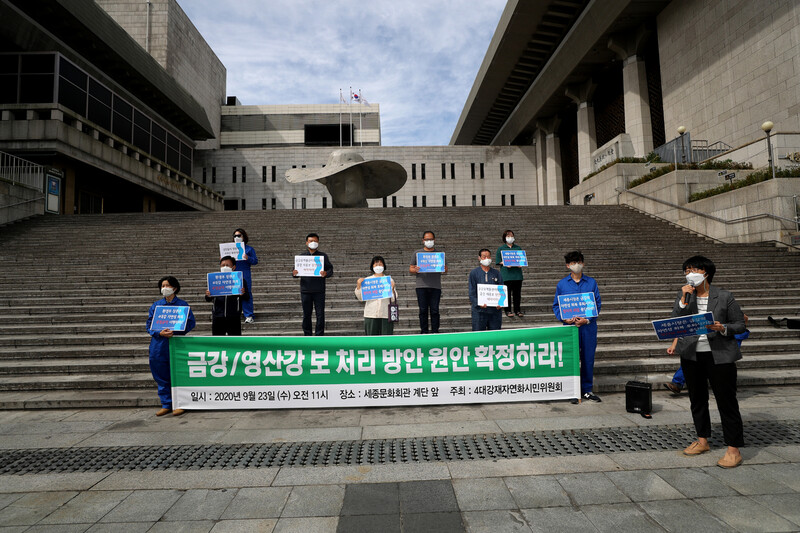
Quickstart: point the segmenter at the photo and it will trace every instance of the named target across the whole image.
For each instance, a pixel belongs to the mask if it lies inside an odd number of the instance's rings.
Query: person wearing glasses
[[[238,227],[233,234],[233,241],[239,243],[241,242],[245,244],[245,253],[242,260],[237,260],[235,266],[237,270],[242,272],[247,287],[249,288],[250,298],[242,301],[242,309],[246,324],[251,324],[255,323],[254,317],[253,288],[251,273],[251,267],[259,263],[254,249],[248,245],[248,237],[246,231]]]
[[[716,463],[722,468],[735,468],[743,462],[739,448],[744,445],[743,425],[736,395],[737,379],[736,361],[742,357],[735,335],[743,333],[746,328],[744,314],[732,294],[711,284],[716,271],[714,263],[708,258],[701,256],[692,256],[682,264],[687,283],[680,290],[675,300],[672,316],[677,317],[709,312],[713,314],[714,323],[707,326],[710,333],[679,338],[673,351],[679,355],[689,394],[691,411],[698,439],[682,451],[686,456],[695,456],[710,451],[708,440],[711,434],[708,387],[709,382],[714,393],[722,424],[724,442],[727,446],[726,455]]]

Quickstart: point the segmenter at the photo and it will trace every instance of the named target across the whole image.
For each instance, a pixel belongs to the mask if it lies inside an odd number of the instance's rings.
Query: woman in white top
[[[354,292],[359,300],[365,301],[364,315],[365,335],[393,335],[393,323],[388,320],[388,309],[390,301],[395,300],[397,296],[395,288],[395,281],[391,279],[391,288],[392,296],[379,299],[363,300],[362,289],[362,283],[367,279],[377,278],[386,276],[385,271],[385,260],[380,256],[376,256],[372,258],[370,269],[373,274],[366,278],[359,278]]]

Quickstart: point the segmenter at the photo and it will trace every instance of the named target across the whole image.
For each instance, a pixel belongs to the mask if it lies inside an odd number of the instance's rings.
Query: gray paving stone
[[[241,488],[222,514],[220,519],[240,519],[273,518],[279,518],[292,489],[288,487],[255,487],[253,488]]]
[[[275,468],[260,468],[256,469],[243,469],[188,471],[170,471],[168,475],[161,471],[139,472],[116,472],[107,476],[94,486],[91,490],[154,489],[193,489],[204,488],[209,489],[269,486],[279,469]]]
[[[465,435],[489,433],[501,433],[501,429],[495,421],[485,420],[467,421],[409,424],[393,424],[363,427],[362,438],[367,439],[384,439],[452,435]]]
[[[375,484],[347,484],[340,516],[366,515],[400,514],[399,498],[399,488],[397,483],[379,483]]]
[[[459,511],[451,480],[436,480],[432,481],[404,482],[399,484],[400,511],[404,515],[410,513],[429,513]]]
[[[66,447],[75,446],[81,444],[94,435],[90,433],[62,433],[64,434],[18,435],[0,435],[0,449],[29,449],[52,448]]]
[[[351,440],[361,439],[362,431],[360,427],[333,427],[331,428],[295,428],[273,429],[239,430],[232,430],[222,433],[217,442],[225,444],[282,442],[328,441]]]
[[[396,482],[441,479],[450,479],[450,473],[445,463],[436,462],[432,463],[419,463],[376,465],[364,465],[320,467],[282,467],[272,483],[273,486],[296,485],[345,484],[358,483],[373,483]]]
[[[292,488],[291,493],[281,515],[283,517],[338,516],[342,508],[345,492],[345,485],[320,485],[318,486],[296,486]]]
[[[102,432],[91,435],[81,442],[80,445],[89,447],[98,446],[154,446],[177,445],[190,445],[194,444],[205,445],[219,443],[225,434],[224,432],[191,431],[182,432],[178,431],[165,431],[161,432],[149,431],[141,431],[139,432]]]
[[[384,533],[401,533],[401,521],[399,513],[397,514],[371,515],[343,516],[339,517],[337,528],[337,533],[373,533],[377,532]]]
[[[17,493],[13,493],[9,494],[0,494],[0,510],[4,508],[8,505],[21,498],[25,494]],[[0,478],[0,481],[2,481],[2,478]]]
[[[775,464],[760,465],[756,467],[759,473],[766,477],[777,481],[789,487],[795,491],[800,492],[800,464],[792,463],[781,463]]]
[[[766,507],[746,496],[733,496],[729,497],[709,498],[695,500],[698,504],[724,522],[740,532],[748,532],[759,533],[767,531],[776,533],[780,532],[797,531],[797,526],[771,511]]]
[[[47,524],[95,523],[131,494],[129,491],[87,491],[79,494],[61,507],[43,519],[40,523]]]
[[[531,533],[531,529],[527,524],[523,515],[520,510],[490,510],[488,511],[473,511],[463,512],[462,515],[466,528],[469,533]]]
[[[447,463],[452,478],[472,478],[505,477],[513,476],[583,472],[598,472],[619,470],[620,466],[605,454],[592,454],[594,455],[543,457],[516,459],[501,459],[489,461],[460,461]]]
[[[582,533],[589,533],[598,531],[581,510],[571,507],[554,507],[531,509],[523,509],[522,512],[526,519],[531,529],[535,533],[572,533],[580,531]]]
[[[0,533],[21,533],[29,529],[29,526],[0,526]]]
[[[283,517],[279,519],[274,529],[274,533],[335,533],[337,529],[339,518],[334,516],[328,516],[326,517]]]
[[[790,487],[761,473],[760,467],[744,464],[736,468],[730,469],[725,469],[717,467],[711,467],[703,469],[708,473],[734,489],[740,493],[745,495],[789,493],[793,491]]]
[[[597,529],[602,532],[627,533],[640,533],[661,532],[666,531],[655,520],[642,511],[638,505],[633,503],[588,505],[580,507],[582,511]]]
[[[109,472],[75,472],[73,473],[43,474],[9,475],[0,476],[0,493],[27,493],[39,491],[73,491],[88,490],[109,476]]]
[[[55,524],[35,525],[26,530],[27,531],[38,533],[82,533],[88,530],[92,525],[90,522],[85,524]]]
[[[155,523],[148,533],[208,533],[215,526],[215,522],[210,520],[197,520],[195,521],[169,522],[159,522]]]
[[[463,511],[472,511],[506,509],[514,509],[518,508],[508,488],[502,478],[488,478],[483,480],[477,479],[457,479],[452,482],[459,508]]]
[[[541,476],[520,476],[503,478],[512,496],[520,509],[561,506],[571,505],[570,499],[555,477],[548,475]]]
[[[734,495],[739,495],[736,491],[716,478],[706,473],[703,469],[695,468],[687,469],[668,469],[656,470],[653,472],[670,484],[670,485],[689,498],[716,497]]]
[[[557,479],[575,505],[605,504],[610,503],[631,502],[625,494],[618,490],[611,480],[602,473],[585,473],[583,474],[570,474],[557,476]]]
[[[460,512],[435,512],[433,513],[405,513],[401,515],[403,533],[463,533],[465,530]]]
[[[496,422],[504,432],[540,431],[550,430],[558,430],[592,428],[636,426],[636,424],[629,419],[621,415],[603,415],[593,416],[577,416],[540,418],[497,420]]]
[[[789,494],[777,494],[752,496],[751,499],[767,507],[772,511],[795,524],[800,525],[800,494],[795,493]]]
[[[664,528],[671,532],[696,531],[721,532],[733,532],[734,530],[711,514],[692,500],[683,499],[681,500],[669,500],[644,502],[639,505],[647,514]]]
[[[703,454],[695,457],[690,457],[683,455],[681,450],[669,450],[667,451],[629,452],[609,454],[609,457],[615,461],[623,470],[649,470],[655,468],[692,468],[699,467],[714,466],[718,458],[710,453]]]
[[[183,492],[175,490],[138,490],[133,492],[99,521],[102,522],[157,522],[181,496]]]
[[[124,522],[111,522],[97,523],[88,529],[86,533],[118,533],[122,531],[126,533],[144,533],[150,530],[156,522],[126,521]]]
[[[27,494],[16,501],[10,504],[0,511],[0,524],[9,525],[32,525],[38,522],[43,518],[76,496],[79,493],[70,491],[62,491],[58,492],[42,492]]]
[[[271,533],[274,529],[277,519],[249,519],[245,520],[221,520],[217,522],[211,530],[211,533]]]
[[[113,424],[109,421],[76,421],[72,422],[60,421],[38,421],[25,420],[14,423],[0,424],[0,434],[7,435],[52,435],[82,433],[95,433],[107,428]],[[37,439],[33,436],[31,440]]]
[[[163,521],[218,520],[236,495],[238,489],[193,489],[185,492],[181,497],[165,514],[162,519]]]
[[[623,471],[619,472],[606,472],[606,476],[629,498],[633,501],[645,501],[675,499],[680,499],[684,496],[668,483],[654,473],[647,471]]]

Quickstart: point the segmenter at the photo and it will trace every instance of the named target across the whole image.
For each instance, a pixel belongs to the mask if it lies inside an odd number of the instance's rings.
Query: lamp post
[[[684,135],[687,129],[683,126],[678,126],[677,130],[680,135],[681,143],[681,150],[682,154],[681,161],[683,163],[685,163],[686,159],[684,143]],[[676,160],[676,164],[677,166],[677,162]]]
[[[773,180],[775,178],[775,168],[773,158],[773,153],[771,143],[770,133],[774,125],[772,121],[765,121],[761,126],[761,128],[766,134],[768,149],[769,166],[770,166]]]

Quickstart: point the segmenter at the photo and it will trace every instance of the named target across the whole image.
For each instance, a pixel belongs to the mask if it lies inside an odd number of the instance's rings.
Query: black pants
[[[695,361],[681,358],[681,365],[683,369],[689,394],[691,410],[698,437],[707,438],[711,435],[708,386],[709,382],[714,393],[722,424],[724,441],[727,446],[740,447],[744,446],[743,433],[743,425],[736,396],[737,372],[735,363],[715,364],[711,352],[697,352]]]
[[[301,293],[301,298],[303,313],[303,318],[302,327],[305,336],[312,336],[311,322],[312,306],[316,314],[315,335],[320,336],[324,335],[325,323],[324,318],[325,296],[325,292],[317,292],[313,293]]]
[[[439,333],[440,319],[439,306],[441,295],[441,289],[425,288],[416,288],[419,310],[419,316],[421,333],[425,334],[429,333],[429,327],[428,314],[430,311],[430,333]]]
[[[504,310],[507,313],[512,312],[512,301],[513,303],[513,312],[516,313],[520,312],[521,300],[521,292],[522,280],[507,280],[503,282],[508,288],[508,300],[507,305]]]
[[[241,319],[240,315],[229,317],[212,317],[212,335],[217,336],[223,336],[227,335],[234,336],[241,336]]]

